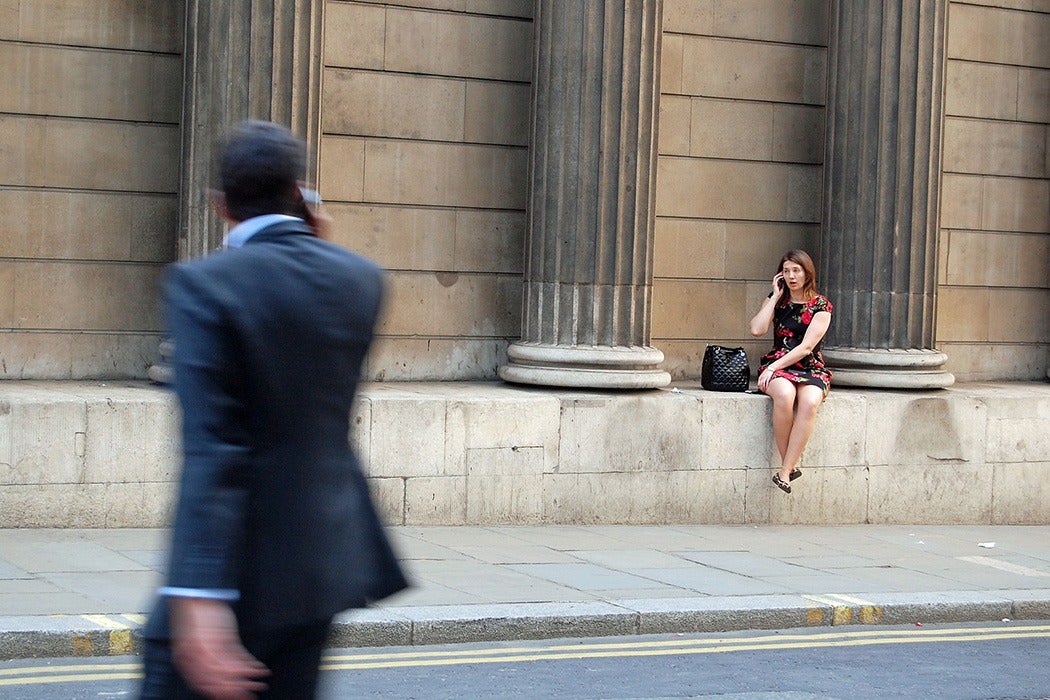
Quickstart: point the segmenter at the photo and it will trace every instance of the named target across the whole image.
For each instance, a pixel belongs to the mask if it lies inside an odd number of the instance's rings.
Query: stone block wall
[[[0,378],[63,378],[141,376],[156,355],[161,321],[157,302],[158,280],[162,265],[175,257],[182,70],[182,3],[165,0],[83,0],[35,2],[0,0],[0,153],[4,167],[0,168]]]
[[[349,437],[360,455],[382,516],[388,523],[408,525],[513,524],[715,523],[736,524],[939,523],[1050,524],[1050,387],[1043,383],[956,386],[944,391],[912,392],[841,390],[832,393],[818,415],[816,431],[802,458],[803,477],[788,496],[770,483],[774,454],[767,396],[705,392],[693,386],[637,393],[524,389],[498,383],[385,383],[364,385],[349,422]],[[167,523],[178,474],[177,409],[169,392],[143,386],[56,382],[10,382],[0,388],[0,527],[155,527]]]
[[[1045,377],[1050,359],[1050,103],[1050,2],[950,2],[949,3],[946,78],[937,339],[949,358],[947,369],[963,380]]]
[[[326,0],[318,183],[335,221],[336,239],[389,268],[390,296],[365,377],[376,381],[492,379],[520,331],[533,39],[532,0]],[[160,270],[175,257],[182,87],[183,3],[177,0],[0,0],[0,155],[0,379],[142,377],[156,355],[161,326],[158,299]],[[770,341],[749,338],[745,325],[766,292],[775,263],[786,248],[803,247],[818,257],[830,0],[664,0],[651,343],[666,354],[665,368],[676,378],[696,378],[703,349],[710,342],[744,346],[755,361]],[[948,4],[937,338],[959,380],[1030,379],[1045,377],[1050,357],[1050,162],[1050,7],[1045,0],[951,0]]]
[[[653,295],[653,344],[665,353],[665,368],[676,378],[697,376],[704,347],[711,342],[745,346],[754,366],[771,341],[750,338],[746,323],[757,310],[784,251],[799,246],[818,258],[826,75],[828,0],[721,2],[717,0],[666,0],[664,9]]]
[[[507,345],[519,337],[532,56],[532,3],[526,0],[406,0],[382,3],[330,0],[326,7],[319,188],[335,221],[336,240],[374,259],[388,269],[389,298],[378,332],[379,340],[364,373],[375,380],[451,380],[494,376],[498,366],[505,362]]]

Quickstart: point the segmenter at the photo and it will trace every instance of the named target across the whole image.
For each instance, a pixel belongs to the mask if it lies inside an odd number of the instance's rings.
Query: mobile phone
[[[777,279],[777,283],[778,287],[782,292],[785,288],[786,283],[782,277]]]
[[[313,189],[305,187],[300,187],[301,198],[299,215],[311,226],[316,228],[317,224],[317,220],[316,211],[322,203],[321,197],[317,191]]]

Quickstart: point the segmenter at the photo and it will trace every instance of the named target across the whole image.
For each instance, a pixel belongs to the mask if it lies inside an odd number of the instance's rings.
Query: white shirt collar
[[[250,218],[237,224],[226,233],[223,243],[224,248],[240,248],[244,243],[261,230],[275,223],[286,221],[301,221],[303,220],[289,215],[279,214],[268,214]]]

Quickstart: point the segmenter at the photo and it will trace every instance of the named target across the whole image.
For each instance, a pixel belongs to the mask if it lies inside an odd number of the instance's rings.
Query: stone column
[[[212,206],[208,191],[215,186],[215,152],[231,125],[248,118],[264,119],[283,124],[307,142],[310,168],[306,179],[316,182],[317,152],[319,144],[320,115],[321,49],[324,0],[186,0],[183,90],[182,145],[177,259],[184,260],[204,255],[220,245],[225,227]],[[148,376],[157,383],[170,382],[170,342],[160,344],[161,361],[148,369]]]
[[[629,389],[655,388],[668,384],[671,376],[658,368],[664,354],[650,346],[652,263],[662,0],[538,0],[536,5],[529,199],[521,341],[509,346],[509,363],[498,372],[505,381],[541,385]]]
[[[934,334],[946,0],[834,0],[830,41],[820,285],[836,306],[824,353],[839,385],[918,389],[947,387],[955,378],[941,369],[948,356],[934,349]]]
[[[179,259],[193,258],[213,250],[221,241],[223,228],[209,201],[208,189],[215,186],[213,168],[216,148],[232,124],[252,117],[282,123],[306,141],[311,152],[311,167],[315,169],[319,134],[319,108],[322,28],[324,0],[187,0],[184,60],[184,89],[182,129],[182,170],[180,196]],[[310,172],[307,179],[315,180],[315,172]]]

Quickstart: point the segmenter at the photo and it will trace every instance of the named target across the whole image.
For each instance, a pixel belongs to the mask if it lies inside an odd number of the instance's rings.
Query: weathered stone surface
[[[664,30],[699,35],[735,37],[774,42],[819,45],[826,41],[827,21],[827,3],[820,0],[802,0],[787,5],[777,0],[757,0],[727,4],[718,0],[665,0],[664,17]]]
[[[408,525],[459,525],[466,524],[466,510],[467,480],[466,476],[432,477],[424,476],[406,479],[405,490],[404,523]]]
[[[880,397],[878,403],[869,403],[869,411],[865,425],[866,463],[870,465],[915,465],[919,464],[984,465],[988,460],[985,432],[987,421],[987,407],[978,400],[967,397],[949,396],[937,393],[926,393],[914,396],[903,394],[888,394]]]
[[[770,433],[772,402],[767,396],[724,394],[714,392],[701,392],[702,412],[702,447],[694,452],[695,468],[718,470],[763,467],[770,465],[771,455],[775,452]]]
[[[868,515],[868,470],[861,466],[835,467],[809,466],[804,455],[802,462],[803,476],[792,483],[792,494],[785,494],[771,482],[773,469],[748,469],[747,474],[745,523],[805,524],[837,524],[865,522]]]
[[[396,476],[419,477],[441,476],[446,474],[445,446],[446,424],[445,420],[446,402],[442,396],[393,398],[385,397],[370,397],[371,407],[369,475],[385,477]],[[454,473],[461,477],[466,473],[461,468]]]
[[[910,523],[955,524],[992,522],[992,496],[993,468],[984,463],[939,464],[897,464],[869,467],[869,498],[867,523]]]
[[[463,381],[476,380],[479,375],[486,379],[495,379],[498,366],[506,361],[506,351],[509,341],[505,339],[473,338],[439,338],[435,339],[394,336],[378,338],[369,356],[363,375],[367,381]]]
[[[992,522],[996,524],[1017,524],[1032,525],[1050,522],[1050,461],[1033,461],[994,465],[993,484]],[[1043,451],[1043,455],[1050,455],[1050,451]]]
[[[818,415],[817,431],[800,464],[804,473],[787,496],[770,483],[775,457],[766,396],[706,392],[694,387],[627,395],[518,389],[499,383],[382,383],[366,384],[348,419],[348,436],[361,455],[380,512],[387,522],[408,525],[507,524],[814,523],[1047,523],[1047,446],[1042,436],[1050,434],[1050,388],[1045,383],[960,385],[932,395],[866,390],[834,390]],[[0,527],[158,527],[167,524],[178,471],[177,412],[171,393],[144,385],[73,382],[9,382],[0,384]]]
[[[698,466],[698,455],[702,454],[702,418],[696,398],[689,396],[670,396],[663,391],[634,396],[601,396],[567,399],[562,402],[558,469],[561,473],[662,472],[687,464]]]

